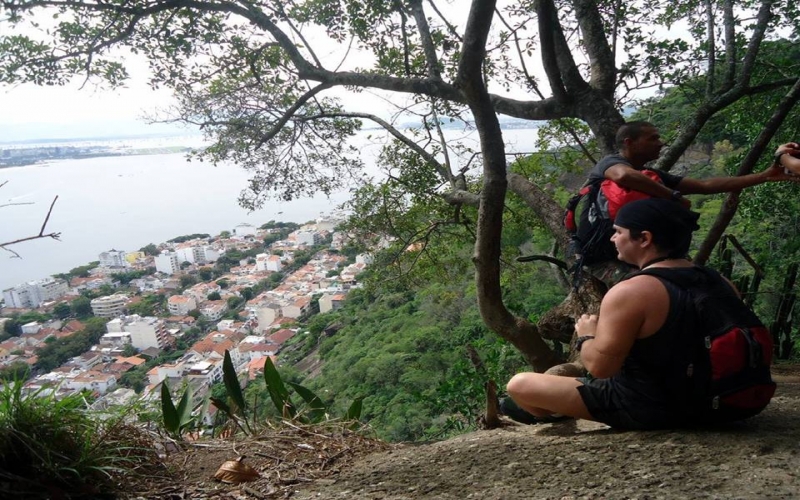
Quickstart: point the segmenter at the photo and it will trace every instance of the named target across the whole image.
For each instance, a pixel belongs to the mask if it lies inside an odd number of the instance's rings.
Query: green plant
[[[114,492],[126,477],[141,473],[147,474],[147,465],[159,464],[152,444],[140,430],[125,423],[126,412],[114,414],[101,419],[87,409],[83,394],[77,393],[59,399],[51,389],[41,389],[30,394],[24,394],[22,380],[6,381],[0,395],[0,498],[64,498]]]
[[[161,386],[161,401],[163,421],[164,427],[169,434],[179,439],[183,433],[195,426],[196,420],[192,415],[192,411],[191,402],[192,398],[190,386],[187,385],[182,395],[177,407],[173,403],[168,385],[165,379]]]
[[[309,389],[299,384],[284,381],[271,360],[267,358],[265,362],[264,373],[264,379],[267,391],[273,404],[281,418],[299,421],[305,423],[318,423],[328,419],[328,408],[322,400]],[[228,402],[213,397],[209,400],[232,421],[243,432],[250,434],[254,432],[257,404],[248,405],[241,387],[228,351],[226,349],[223,364],[223,380],[228,398]],[[363,397],[358,397],[352,403],[343,417],[343,421],[357,421],[361,416],[363,405]],[[287,385],[292,388],[307,405],[300,408],[292,401]]]
[[[211,402],[229,418],[238,427],[244,432],[248,434],[252,434],[252,427],[248,419],[248,406],[241,388],[238,376],[232,362],[229,351],[227,349],[224,354],[223,365],[223,382],[228,398],[228,402],[212,397]],[[251,418],[255,418],[254,412]]]

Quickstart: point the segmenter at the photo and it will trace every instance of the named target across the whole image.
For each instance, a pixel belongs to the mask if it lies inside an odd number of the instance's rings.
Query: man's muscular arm
[[[608,168],[604,174],[605,178],[611,180],[624,187],[644,193],[657,198],[671,199],[673,196],[673,190],[666,186],[653,180],[639,171],[625,164],[615,164]]]
[[[614,286],[603,299],[598,317],[585,315],[575,324],[578,336],[594,336],[593,340],[585,341],[581,349],[581,360],[586,368],[596,378],[606,378],[612,376],[620,370],[634,343],[640,336],[654,333],[664,322],[669,306],[669,297],[663,285],[656,278],[649,276],[638,276]]]

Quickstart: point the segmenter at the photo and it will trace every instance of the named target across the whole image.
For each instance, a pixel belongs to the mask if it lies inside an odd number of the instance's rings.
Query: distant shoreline
[[[17,157],[4,157],[5,150],[0,147],[0,169],[7,168],[22,167],[41,164],[45,162],[67,160],[76,160],[94,158],[147,155],[187,153],[194,148],[183,146],[165,146],[161,147],[139,148],[124,151],[110,150],[104,147],[91,148],[87,149],[46,147],[24,148],[18,148],[13,151],[17,152],[34,151],[33,153]]]

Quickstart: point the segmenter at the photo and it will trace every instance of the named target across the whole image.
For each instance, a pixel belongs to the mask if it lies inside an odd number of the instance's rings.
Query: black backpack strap
[[[697,280],[685,273],[675,273],[672,269],[674,268],[662,268],[656,267],[640,270],[626,277],[626,279],[641,275],[647,275],[656,277],[670,282],[678,286],[683,289],[691,288],[697,284]],[[695,269],[703,269],[696,266]]]
[[[736,290],[716,271],[710,268],[702,266],[694,266],[691,268],[679,268],[682,269],[692,269],[698,272],[690,273],[673,272],[675,268],[650,268],[639,271],[627,277],[626,279],[639,275],[650,275],[668,281],[685,290],[696,289],[700,287],[704,287],[709,289],[720,289],[733,294],[738,297]]]

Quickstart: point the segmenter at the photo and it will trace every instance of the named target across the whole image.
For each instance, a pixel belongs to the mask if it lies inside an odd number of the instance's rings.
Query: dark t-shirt
[[[592,168],[589,174],[588,181],[591,182],[604,180],[606,170],[612,166],[618,164],[622,164],[635,169],[631,163],[620,154],[612,154],[604,157]],[[665,186],[671,189],[675,189],[684,177],[671,174],[658,170],[648,169],[656,173],[661,179]]]

